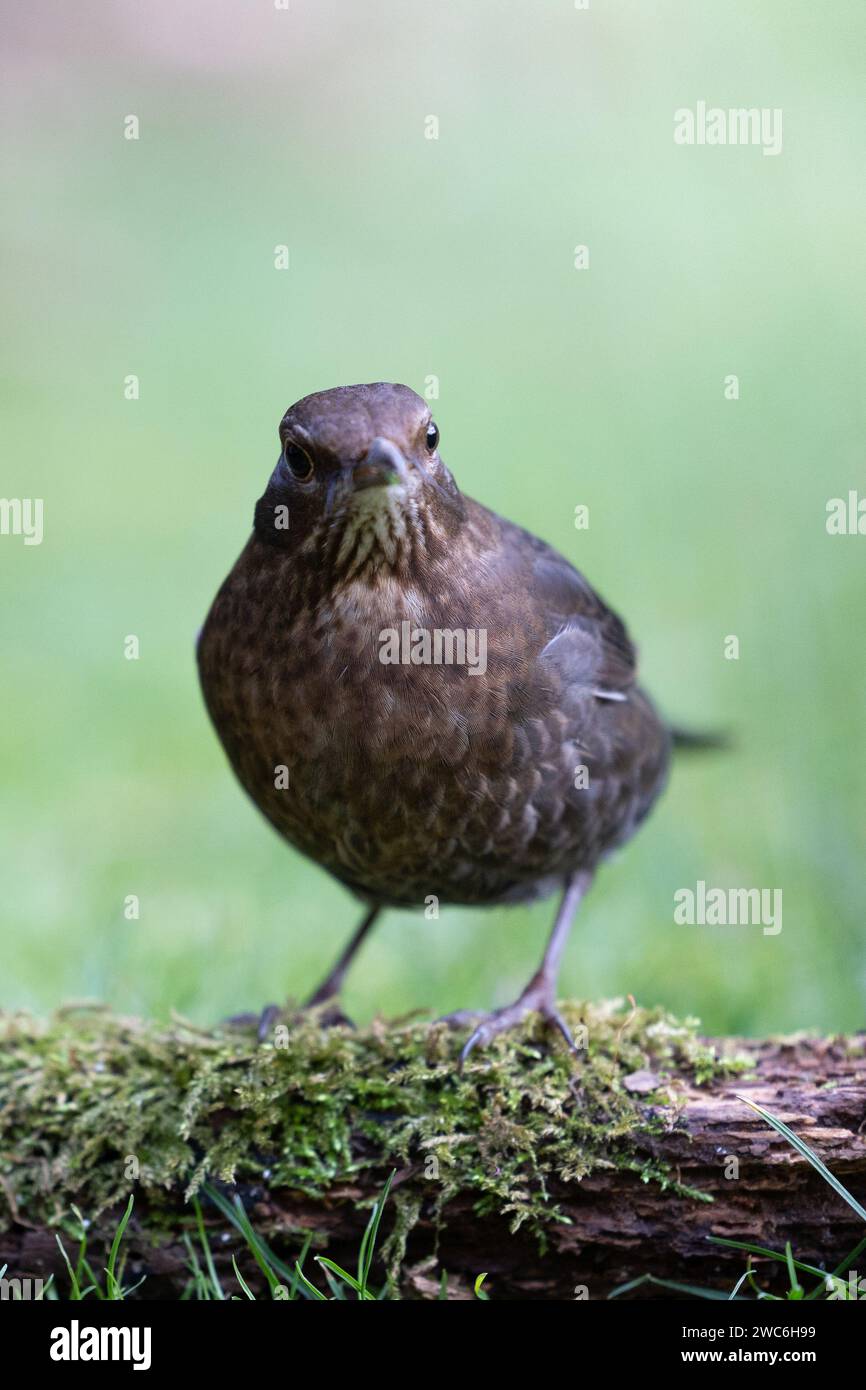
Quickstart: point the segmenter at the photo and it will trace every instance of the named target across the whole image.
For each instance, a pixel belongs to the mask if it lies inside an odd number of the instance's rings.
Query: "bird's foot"
[[[465,1010],[459,1010],[439,1017],[434,1022],[447,1025],[450,1029],[460,1029],[465,1028],[488,1016],[481,1011]]]
[[[224,1026],[240,1031],[255,1031],[258,1042],[265,1042],[275,1022],[280,1016],[282,1011],[279,1005],[273,1004],[267,1004],[259,1013],[247,1012],[231,1016],[224,1020]]]
[[[274,1042],[274,1029],[280,1025],[290,1025],[315,1009],[316,1020],[321,1027],[353,1026],[352,1021],[342,1012],[338,998],[334,997],[327,1001],[327,1006],[308,1004],[303,1009],[282,1007],[275,1004],[267,1004],[259,1014],[245,1013],[232,1016],[225,1020],[225,1025],[234,1029],[254,1032],[259,1043]]]
[[[573,1039],[570,1029],[556,1006],[552,990],[545,982],[534,980],[514,1003],[486,1014],[471,1013],[464,1011],[453,1014],[442,1020],[453,1026],[465,1026],[479,1020],[461,1050],[459,1064],[461,1069],[473,1050],[479,1045],[485,1046],[496,1036],[518,1026],[530,1013],[539,1013],[548,1025],[556,1029],[564,1039],[570,1051],[577,1054],[580,1050]]]
[[[327,1001],[323,1001],[319,1004],[307,1003],[300,1012],[301,1016],[314,1013],[319,1024],[322,1028],[328,1028],[344,1026],[354,1030],[356,1026],[351,1018],[345,1014],[338,996],[333,996]]]

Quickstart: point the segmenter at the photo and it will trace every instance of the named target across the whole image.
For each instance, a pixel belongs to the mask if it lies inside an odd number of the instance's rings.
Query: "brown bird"
[[[673,736],[636,683],[636,653],[622,623],[571,564],[544,542],[461,493],[439,454],[439,432],[426,403],[407,386],[381,383],[337,388],[307,396],[288,410],[280,425],[281,454],[256,508],[252,535],[213,603],[199,641],[198,658],[205,703],[230,761],[247,793],[281,834],[364,900],[366,915],[310,1005],[337,996],[349,963],[383,907],[439,902],[472,905],[514,903],[559,891],[561,900],[543,961],[516,1002],[478,1020],[460,1057],[536,1010],[574,1044],[555,1003],[557,974],[571,921],[600,861],[632,835],[663,788]]]

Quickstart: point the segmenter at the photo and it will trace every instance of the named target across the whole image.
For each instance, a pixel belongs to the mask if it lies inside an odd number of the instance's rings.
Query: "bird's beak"
[[[358,491],[366,488],[386,486],[393,483],[406,481],[408,474],[407,464],[400,450],[388,439],[377,436],[373,441],[365,457],[352,467],[352,482],[354,490]]]

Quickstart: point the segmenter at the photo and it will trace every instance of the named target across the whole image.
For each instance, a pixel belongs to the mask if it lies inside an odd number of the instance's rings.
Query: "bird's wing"
[[[538,675],[557,675],[574,698],[585,699],[588,695],[612,702],[626,702],[637,681],[637,653],[620,618],[606,604],[580,572],[546,542],[475,503],[474,510],[481,515],[481,524],[496,532],[497,544],[493,549],[491,580],[500,591],[514,593],[517,578],[516,605],[527,641],[526,657],[538,664]]]
[[[512,523],[500,521],[505,553],[522,555],[528,595],[535,619],[540,622],[540,644],[535,655],[542,664],[559,670],[567,686],[602,698],[622,702],[636,683],[637,653],[620,618],[608,607],[583,576],[561,555],[540,539]]]
[[[533,567],[533,591],[541,605],[550,635],[540,654],[542,661],[567,662],[572,680],[584,685],[600,698],[625,699],[636,678],[637,654],[621,620],[603,601],[578,571],[553,551],[535,559]]]

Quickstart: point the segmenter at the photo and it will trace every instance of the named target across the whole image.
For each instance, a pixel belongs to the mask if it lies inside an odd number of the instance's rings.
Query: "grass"
[[[866,1234],[850,1253],[830,1272],[794,1258],[791,1241],[786,1242],[784,1251],[780,1252],[750,1243],[710,1236],[711,1243],[745,1252],[750,1256],[747,1266],[730,1292],[659,1279],[648,1273],[617,1287],[608,1297],[612,1299],[649,1285],[699,1299],[738,1301],[742,1299],[741,1290],[746,1285],[758,1300],[782,1301],[782,1297],[759,1286],[752,1261],[756,1259],[784,1265],[788,1276],[788,1287],[784,1297],[789,1301],[854,1301],[866,1296],[860,1292],[861,1283],[866,1290],[866,1282],[858,1280],[855,1288],[842,1277],[866,1249]],[[812,1165],[826,1183],[866,1222],[866,1210],[805,1142],[783,1121],[745,1096],[738,1096],[740,1100],[754,1111]],[[802,1273],[817,1281],[807,1293],[797,1274]]]
[[[225,1288],[217,1272],[211,1241],[198,1198],[192,1198],[196,1241],[188,1230],[183,1234],[188,1256],[189,1277],[180,1301],[256,1301],[258,1297],[238,1266],[238,1253],[249,1254],[262,1275],[267,1297],[274,1301],[380,1301],[399,1297],[388,1278],[376,1287],[369,1282],[381,1223],[394,1175],[392,1171],[372,1210],[360,1244],[355,1276],[324,1255],[314,1256],[328,1292],[324,1292],[303,1270],[314,1237],[306,1236],[293,1268],[280,1259],[254,1229],[238,1195],[230,1201],[218,1189],[206,1184],[202,1193],[241,1240],[237,1250],[232,1252],[231,1263],[239,1293]],[[36,1297],[51,1300],[83,1301],[91,1297],[101,1300],[122,1301],[132,1296],[146,1280],[127,1286],[122,1281],[123,1262],[119,1258],[124,1233],[135,1201],[131,1196],[113,1237],[103,1284],[95,1274],[87,1253],[88,1239],[87,1223],[73,1207],[78,1245],[74,1266],[59,1235],[57,1241],[66,1267],[68,1283],[64,1288],[51,1277]],[[488,1275],[481,1273],[472,1288],[476,1299],[488,1302],[489,1296],[482,1286]],[[442,1270],[440,1300],[448,1300],[447,1271]],[[0,1279],[6,1274],[6,1265],[0,1268]]]
[[[280,1259],[255,1230],[238,1195],[231,1199],[210,1184],[203,1185],[203,1194],[243,1243],[239,1248],[251,1256],[262,1277],[268,1298],[279,1301],[379,1301],[400,1297],[393,1283],[387,1279],[377,1287],[369,1282],[380,1226],[394,1176],[393,1171],[372,1209],[359,1248],[355,1275],[323,1255],[315,1256],[327,1293],[303,1271],[314,1236],[308,1233],[293,1266]],[[747,1242],[711,1237],[712,1243],[749,1254],[747,1267],[730,1291],[712,1289],[674,1280],[660,1279],[648,1272],[615,1288],[608,1296],[611,1300],[644,1288],[658,1288],[675,1295],[714,1301],[743,1301],[745,1288],[759,1301],[783,1301],[783,1297],[759,1286],[754,1259],[784,1265],[789,1280],[785,1301],[849,1301],[863,1296],[843,1277],[866,1249],[866,1235],[831,1272],[794,1258],[790,1240],[782,1253]],[[77,1301],[92,1297],[117,1301],[130,1297],[145,1281],[126,1287],[122,1281],[122,1261],[118,1264],[122,1238],[133,1209],[132,1195],[112,1239],[104,1288],[99,1282],[87,1257],[87,1226],[75,1208],[79,1245],[75,1268],[58,1236],[69,1280],[68,1289],[62,1292],[52,1277],[39,1297]],[[257,1296],[239,1268],[235,1250],[230,1259],[240,1293],[226,1290],[218,1274],[199,1199],[192,1199],[198,1250],[190,1232],[183,1233],[188,1255],[189,1280],[181,1296],[183,1301],[256,1300]],[[746,1098],[740,1097],[812,1164],[822,1177],[866,1222],[866,1211],[805,1143],[778,1118]],[[479,1273],[473,1285],[475,1299],[489,1301],[484,1285],[488,1275]],[[448,1299],[447,1271],[441,1273],[439,1301]],[[808,1292],[800,1279],[801,1273],[814,1282]]]
[[[141,1286],[128,1278],[125,1237],[133,1211],[128,1164],[136,1159],[136,1191],[142,1199],[136,1241],[171,1236],[183,1244],[189,1275],[183,1298],[201,1300],[260,1297],[380,1300],[396,1296],[406,1239],[423,1203],[442,1214],[452,1197],[467,1193],[477,1214],[498,1213],[514,1231],[524,1225],[543,1242],[549,1225],[564,1218],[549,1189],[616,1164],[657,1185],[703,1200],[639,1152],[636,1137],[666,1122],[645,1095],[631,1095],[622,1079],[649,1069],[663,1089],[679,1076],[698,1084],[747,1069],[748,1058],[719,1057],[689,1023],[630,1006],[567,1006],[573,1026],[585,1022],[589,1047],[581,1063],[581,1103],[574,1106],[572,1060],[562,1048],[538,1048],[533,1021],[462,1074],[454,1069],[458,1042],[445,1030],[413,1021],[364,1031],[322,1028],[304,1015],[287,1032],[287,1047],[263,1047],[241,1033],[204,1034],[177,1020],[172,1030],[116,1018],[102,1011],[68,1011],[50,1027],[26,1019],[8,1020],[0,1054],[2,1187],[12,1211],[32,1222],[57,1226],[70,1298],[126,1299]],[[370,1211],[353,1270],[316,1251],[315,1231],[302,1233],[295,1253],[277,1256],[270,1237],[286,1235],[278,1212],[266,1209],[254,1225],[244,1197],[263,1181],[318,1199],[357,1180],[366,1171],[391,1173]],[[766,1296],[756,1283],[756,1261],[785,1266],[790,1300],[819,1298],[825,1280],[827,1297],[842,1297],[842,1276],[866,1246],[863,1242],[829,1274],[795,1257],[793,1239],[783,1252],[737,1242],[721,1242],[750,1256],[734,1291],[703,1290],[685,1280],[660,1283],[651,1270],[615,1290],[614,1298],[652,1284],[679,1295],[712,1298]],[[865,1222],[866,1210],[798,1136],[769,1112],[746,1101],[765,1122],[775,1128]],[[90,1256],[90,1236],[97,1225],[108,1254],[101,1269]],[[395,1217],[387,1243],[379,1250],[380,1219],[388,1201]],[[231,1247],[231,1273],[214,1256],[214,1240]],[[121,1202],[123,1213],[113,1230],[100,1217]],[[372,1282],[374,1253],[384,1259],[385,1281]],[[398,1195],[390,1191],[396,1163],[404,1170]],[[473,1294],[486,1300],[485,1276],[479,1274]]]
[[[279,1260],[270,1243],[285,1242],[287,1215],[277,1203],[264,1206],[253,1228],[244,1193],[283,1189],[318,1203],[357,1183],[374,1192],[381,1177],[399,1165],[403,1180],[391,1198],[394,1219],[382,1250],[389,1284],[397,1287],[410,1234],[419,1219],[448,1222],[449,1204],[459,1200],[479,1217],[499,1217],[505,1230],[530,1232],[543,1249],[553,1226],[567,1218],[561,1202],[586,1175],[616,1166],[658,1189],[705,1201],[707,1195],[685,1187],[644,1142],[665,1125],[664,1106],[625,1084],[635,1072],[650,1072],[662,1094],[681,1079],[697,1085],[748,1070],[749,1058],[722,1054],[700,1037],[695,1020],[676,1020],[660,1010],[642,1010],[632,1002],[562,1006],[576,1035],[586,1038],[576,1095],[574,1058],[533,1018],[460,1070],[456,1065],[461,1041],[445,1026],[408,1019],[360,1030],[322,1027],[308,1012],[276,1031],[274,1045],[261,1046],[252,1033],[230,1029],[208,1034],[179,1019],[169,1028],[96,1010],[67,1010],[47,1025],[21,1017],[5,1020],[0,1058],[0,1220],[13,1217],[52,1228],[64,1222],[78,1249],[64,1257],[72,1291],[110,1299],[125,1295],[130,1284],[123,1257],[131,1188],[140,1200],[135,1248],[181,1241],[199,1297],[229,1296],[225,1276],[213,1260],[204,1203],[217,1212],[253,1259],[255,1278],[298,1294],[309,1278],[310,1238],[292,1259]],[[351,1289],[365,1300],[383,1295],[369,1283],[383,1204],[375,1209],[354,1271],[332,1267],[324,1253],[318,1268],[327,1291]],[[105,1271],[96,1270],[88,1254],[86,1211],[105,1242],[113,1211],[122,1204],[127,1214],[112,1236]],[[237,1265],[232,1285],[254,1291],[249,1272]]]

